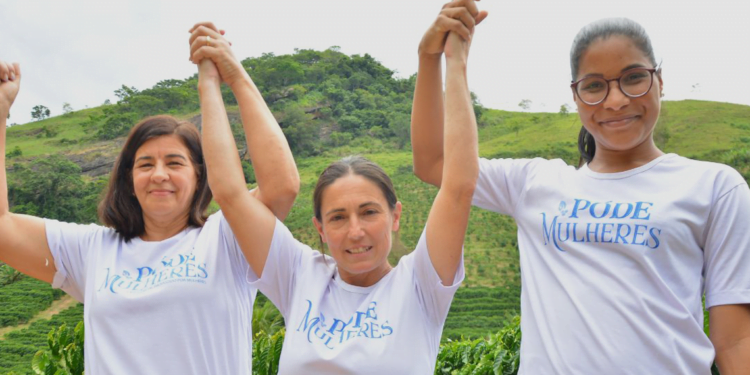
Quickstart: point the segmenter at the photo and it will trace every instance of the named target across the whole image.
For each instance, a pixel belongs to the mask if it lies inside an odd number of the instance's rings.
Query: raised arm
[[[202,142],[209,183],[214,198],[221,208],[224,216],[228,222],[248,262],[257,276],[261,276],[267,257],[275,226],[274,214],[265,203],[261,201],[259,195],[248,193],[237,149],[224,106],[220,85],[222,80],[216,66],[209,58],[199,60],[199,91],[202,119]],[[280,139],[271,137],[266,143],[259,144],[260,149],[255,152],[262,153],[266,151],[272,153],[284,146],[277,144]],[[263,122],[254,126],[258,128],[278,126],[274,123]],[[200,42],[206,36],[202,36],[192,43]]]
[[[716,363],[722,375],[746,374],[750,366],[750,304],[740,305],[722,305],[711,307],[709,311],[710,338],[716,350]]]
[[[21,71],[18,62],[12,65],[0,60],[0,260],[23,273],[51,284],[56,270],[50,250],[46,240],[45,226],[43,220],[30,216],[10,213],[9,206],[5,158],[6,152],[6,123],[9,112],[19,90],[21,79]]]
[[[444,285],[452,285],[462,254],[462,248],[469,217],[471,202],[479,171],[478,162],[477,128],[466,75],[468,54],[470,42],[462,40],[456,33],[449,33],[446,45],[446,85],[445,100],[446,106],[442,148],[445,153],[442,164],[442,174],[444,178],[429,214],[426,232],[430,258]]]
[[[486,11],[478,11],[474,0],[458,0],[445,4],[437,18],[424,35],[419,46],[419,65],[414,96],[411,120],[411,136],[413,152],[414,174],[423,181],[439,187],[442,179],[443,165],[443,128],[444,118],[443,89],[441,61],[448,33],[453,32],[461,36],[465,40],[470,40],[474,30],[475,25],[480,23],[487,15]]]
[[[223,36],[223,31],[218,30],[212,23],[198,23],[191,30],[191,60],[196,63],[206,58],[214,62],[224,83],[230,86],[238,102],[249,153],[259,187],[253,193],[282,221],[288,214],[299,191],[299,175],[290,149],[282,131],[263,99],[261,94],[241,64],[233,54],[229,43]]]

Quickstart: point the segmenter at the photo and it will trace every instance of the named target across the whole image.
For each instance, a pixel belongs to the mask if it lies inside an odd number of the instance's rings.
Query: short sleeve
[[[45,228],[48,244],[55,263],[56,270],[51,287],[61,289],[80,302],[84,301],[86,281],[86,268],[92,240],[96,233],[107,229],[94,225],[84,225],[60,222],[55,220],[45,219]]]
[[[706,308],[718,305],[735,304],[750,304],[750,229],[750,191],[747,184],[743,181],[721,197],[715,202],[708,220],[708,225],[704,253],[704,275],[706,302]]]
[[[456,292],[464,278],[464,272],[463,253],[452,284],[447,286],[443,285],[442,281],[434,267],[429,256],[428,247],[426,237],[426,231],[423,230],[415,250],[401,259],[399,266],[404,266],[413,268],[415,286],[420,302],[429,318],[434,322],[443,325],[449,311],[452,300]]]
[[[297,275],[305,269],[305,265],[313,256],[314,251],[306,245],[295,239],[287,227],[277,219],[272,240],[261,277],[250,284],[260,291],[277,307],[283,316],[287,319]]]
[[[491,159],[479,158],[479,173],[472,203],[475,206],[503,214],[513,216],[516,204],[523,191],[530,176],[538,165],[546,160],[541,158],[529,159]]]

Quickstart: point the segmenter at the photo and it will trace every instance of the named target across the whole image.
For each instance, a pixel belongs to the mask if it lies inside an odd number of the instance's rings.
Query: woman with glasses
[[[709,374],[714,358],[723,375],[745,373],[750,367],[750,197],[747,182],[734,170],[724,165],[693,160],[659,151],[652,137],[659,115],[664,84],[649,38],[641,26],[628,19],[602,19],[583,28],[575,38],[571,51],[572,92],[582,124],[578,143],[582,160],[577,169],[560,160],[528,159],[480,159],[480,173],[472,204],[514,217],[517,223],[522,285],[521,307],[523,337],[520,374]],[[420,43],[420,61],[412,118],[412,136],[415,172],[419,178],[438,187],[442,183],[442,149],[443,99],[439,60],[446,32],[468,33],[484,16],[470,0],[448,3]],[[710,319],[711,340],[703,333],[703,294]]]

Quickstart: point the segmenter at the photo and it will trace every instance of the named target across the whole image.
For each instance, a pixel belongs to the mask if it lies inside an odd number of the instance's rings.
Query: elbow
[[[234,201],[241,195],[247,193],[247,189],[243,187],[242,188],[238,187],[234,188],[226,186],[223,186],[219,183],[215,184],[211,184],[209,180],[209,186],[210,186],[213,198],[216,202],[223,210],[228,207],[232,207]]]
[[[277,218],[283,221],[289,213],[299,193],[300,185],[299,176],[296,174],[290,178],[287,184],[273,188],[273,196],[269,205],[269,207]]]
[[[469,205],[473,198],[476,187],[477,179],[477,175],[473,175],[471,176],[465,176],[461,178],[451,179],[450,181],[446,181],[440,189],[443,190],[459,202],[468,202]]]
[[[414,175],[422,181],[425,182],[429,183],[429,179],[428,176],[424,170],[424,169],[415,159],[413,167],[413,171]]]
[[[300,181],[299,174],[295,168],[294,173],[290,173],[290,175],[287,179],[287,182],[278,186],[273,187],[274,191],[275,199],[273,199],[281,204],[287,205],[291,208],[291,205],[295,200],[300,190]]]
[[[466,202],[470,205],[474,195],[476,184],[476,180],[474,180],[473,183],[463,183],[459,186],[455,188],[455,192],[454,193],[457,198],[460,202]]]
[[[414,159],[413,167],[413,171],[414,175],[422,181],[429,184],[440,188],[441,184],[441,177],[435,171],[435,166],[430,167],[429,163],[420,162],[416,159]]]

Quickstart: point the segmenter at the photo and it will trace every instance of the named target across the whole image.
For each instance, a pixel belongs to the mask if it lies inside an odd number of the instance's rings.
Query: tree
[[[296,155],[312,155],[316,153],[317,141],[319,134],[319,129],[314,122],[309,114],[306,114],[303,109],[296,105],[292,105],[285,108],[279,115],[279,124],[289,144],[291,151]]]
[[[45,106],[41,105],[37,105],[32,108],[32,110],[31,114],[32,118],[38,120],[42,120],[48,118],[50,115],[50,109]]]
[[[562,105],[561,106],[559,112],[560,115],[566,115],[570,113],[569,108],[570,108],[568,104],[564,104]]]
[[[16,165],[12,180],[8,178],[8,196],[12,212],[32,215],[70,222],[96,222],[95,210],[96,200],[87,199],[91,196],[97,197],[102,187],[92,183],[86,183],[81,177],[81,168],[76,164],[59,155],[54,155],[49,157],[36,159],[28,165]],[[89,209],[89,205],[94,206],[93,210]]]
[[[68,114],[74,111],[70,103],[65,102],[67,103],[64,103],[62,108],[64,113],[67,114]]]
[[[139,93],[139,91],[134,87],[128,87],[124,85],[122,85],[120,89],[115,90],[115,94],[120,100],[121,101],[127,101],[130,97],[135,95]]]
[[[526,110],[527,110],[531,107],[532,101],[528,99],[523,99],[518,105],[521,109]]]

